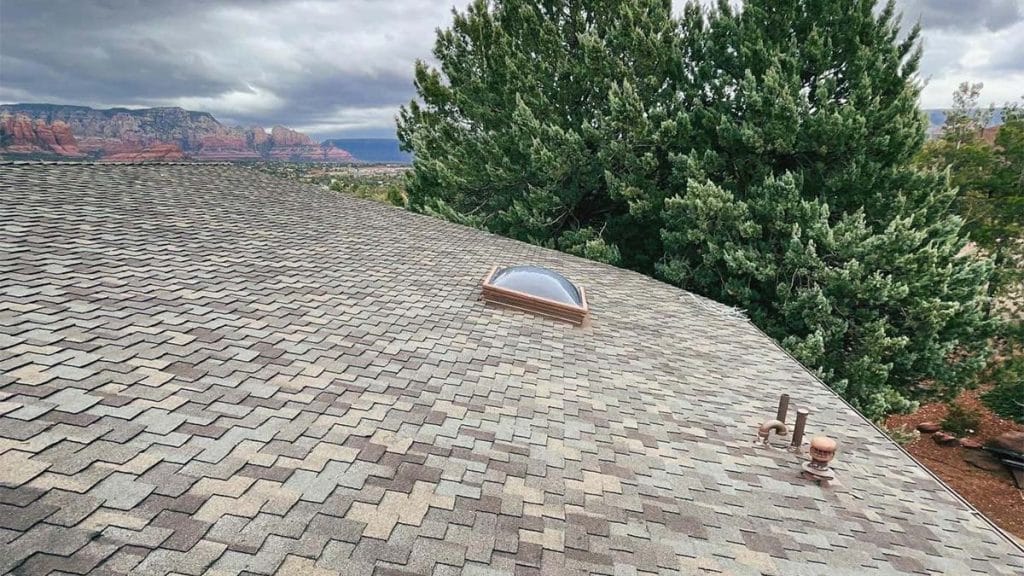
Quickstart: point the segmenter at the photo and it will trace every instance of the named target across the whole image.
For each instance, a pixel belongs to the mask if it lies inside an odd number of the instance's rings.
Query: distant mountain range
[[[171,107],[140,109],[117,108],[102,110],[81,106],[42,104],[0,105],[0,158],[83,159],[107,161],[184,160],[213,161],[279,161],[344,163],[367,162],[409,162],[408,156],[399,152],[397,140],[352,139],[317,143],[306,135],[283,126],[275,126],[268,132],[262,127],[229,127],[222,124],[210,114]],[[354,154],[335,142],[351,142],[364,157]]]
[[[348,151],[360,161],[371,163],[392,164],[407,164],[412,162],[412,154],[400,150],[400,142],[396,139],[374,138],[344,138],[324,140],[323,144],[330,144]]]
[[[269,132],[260,126],[230,127],[223,125],[207,112],[190,111],[175,107],[137,109],[115,108],[102,110],[81,106],[45,104],[0,104],[0,158],[73,159],[117,161],[172,160],[243,161],[290,161],[297,162],[409,164],[413,155],[400,150],[398,139],[382,138],[350,138],[330,139],[317,143],[306,135],[283,126],[274,126]],[[946,120],[947,110],[926,108],[930,136],[938,134]],[[1002,110],[996,108],[990,126],[1002,125]]]

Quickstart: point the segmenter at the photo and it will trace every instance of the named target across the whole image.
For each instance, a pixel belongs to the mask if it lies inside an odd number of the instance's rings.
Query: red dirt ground
[[[1024,491],[1016,489],[1009,472],[1003,470],[997,473],[980,469],[964,461],[963,455],[968,449],[957,446],[942,446],[933,441],[930,434],[921,434],[920,438],[904,446],[911,454],[996,524],[1019,538],[1024,539]],[[976,410],[983,416],[978,432],[970,437],[983,443],[1005,432],[1012,430],[1024,431],[1024,426],[998,417],[985,407],[978,397],[985,389],[964,391],[957,400],[965,407]],[[946,413],[946,406],[942,403],[925,404],[914,414],[892,416],[887,419],[886,426],[891,429],[903,427],[912,431],[920,422],[941,422]]]

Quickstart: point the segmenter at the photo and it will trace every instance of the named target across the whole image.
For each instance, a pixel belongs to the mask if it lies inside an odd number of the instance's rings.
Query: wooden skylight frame
[[[491,282],[497,272],[504,268],[494,265],[484,278],[482,284],[482,297],[484,301],[509,307],[572,323],[576,325],[582,325],[589,315],[589,305],[584,288],[571,281],[569,281],[579,294],[581,305],[578,306],[495,285]]]

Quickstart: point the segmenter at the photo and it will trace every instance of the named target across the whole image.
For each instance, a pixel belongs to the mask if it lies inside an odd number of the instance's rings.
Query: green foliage
[[[1019,423],[1024,423],[1024,357],[1019,357],[1007,361],[1001,364],[993,375],[993,379],[998,383],[991,389],[980,398],[990,409],[1001,417],[1013,420]]]
[[[985,129],[993,116],[993,107],[981,108],[978,103],[983,85],[964,82],[953,94],[955,106],[949,113],[940,138],[928,142],[916,158],[917,164],[925,168],[948,172],[949,181],[958,191],[955,208],[965,221],[965,230],[978,245],[994,256],[997,273],[993,278],[991,292],[998,295],[1016,289],[1024,278],[1024,190],[1024,116],[1016,105],[1007,105],[1003,112],[1004,120],[992,142],[985,138]]]
[[[653,140],[673,134],[670,78],[680,74],[670,2],[605,0],[582,2],[507,0],[490,3],[477,0],[463,13],[455,13],[452,28],[439,32],[434,52],[441,69],[433,69],[421,62],[416,65],[416,84],[421,100],[401,110],[397,134],[406,150],[415,150],[414,169],[406,185],[411,209],[467,216],[491,231],[530,242],[633,267],[650,272],[660,253],[657,237],[644,231],[657,228],[657,205],[646,212],[631,213],[626,199],[635,194],[656,194],[657,186],[653,179],[633,176],[620,180],[619,173],[668,167],[664,147]]]
[[[983,289],[976,279],[989,273],[985,262],[955,258],[962,245],[953,233],[957,220],[941,216],[952,195],[931,195],[932,205],[896,197],[889,202],[903,205],[901,218],[895,219],[880,233],[872,232],[862,211],[847,214],[831,225],[828,207],[820,201],[802,198],[796,177],[789,175],[751,187],[742,201],[712,183],[692,181],[685,196],[668,200],[663,235],[667,257],[658,269],[664,278],[726,303],[736,303],[747,309],[751,319],[863,412],[876,417],[891,411],[912,409],[909,396],[923,379],[935,380],[934,392],[953,393],[984,365],[987,349]]]
[[[994,252],[1000,274],[995,278],[995,286],[1019,298],[1021,288],[1024,283],[1024,112],[1017,106],[1008,106],[1004,111],[1004,123],[1000,128],[995,140],[996,166],[991,179],[989,202],[990,208],[986,214],[988,226],[986,238],[993,238],[995,245]],[[1024,321],[1024,317],[1017,320]]]
[[[339,168],[324,176],[328,181],[329,189],[363,198],[391,204],[398,206],[405,206],[405,196],[402,189],[403,174],[399,172],[385,172],[381,169],[367,168]]]
[[[394,206],[405,207],[406,205],[406,198],[400,186],[396,185],[391,185],[386,188],[385,197],[386,201]]]
[[[694,149],[713,151],[703,162],[711,179],[740,193],[774,175],[790,172],[801,175],[802,193],[809,198],[826,202],[835,222],[842,214],[864,208],[869,222],[885,224],[892,218],[887,203],[903,187],[909,175],[905,167],[924,141],[925,118],[917,108],[919,89],[916,75],[920,54],[916,25],[900,40],[899,20],[891,2],[875,15],[875,1],[821,2],[810,0],[755,0],[743,3],[742,12],[733,13],[724,2],[704,16],[692,5],[683,16],[684,43],[693,70],[682,90],[694,96],[690,106]]]
[[[992,388],[981,396],[981,400],[994,412],[1000,416],[1024,423],[1024,321],[1018,318],[1001,324],[997,339],[1002,357],[1000,361],[995,362],[991,370],[986,374],[987,380],[993,384]]]
[[[947,414],[941,423],[942,429],[958,437],[964,437],[975,433],[978,429],[980,425],[980,415],[977,411],[965,407],[958,403],[951,403],[947,405]]]
[[[400,141],[416,155],[407,183],[409,207],[512,237],[637,270],[748,311],[750,318],[869,417],[912,408],[918,398],[951,394],[971,382],[987,356],[986,288],[992,267],[982,258],[957,256],[966,244],[962,219],[949,213],[956,196],[941,172],[920,173],[909,164],[923,145],[925,121],[917,106],[918,29],[902,35],[892,3],[877,11],[874,1],[748,0],[738,13],[725,2],[707,11],[694,2],[673,20],[669,1],[479,0],[455,17],[451,29],[440,31],[434,53],[440,68],[416,65],[418,99],[402,110],[398,123]]]

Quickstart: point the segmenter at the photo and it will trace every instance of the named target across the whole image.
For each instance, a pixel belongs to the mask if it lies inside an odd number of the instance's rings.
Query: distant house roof
[[[1023,552],[739,315],[729,309],[640,275],[239,167],[200,165],[8,165],[0,173],[0,573],[94,573],[511,574],[861,574],[866,573],[1021,574]],[[559,271],[586,289],[590,319],[582,327],[481,301],[481,280],[491,267],[530,263]],[[840,442],[834,468],[841,484],[826,489],[799,477],[800,458],[786,450],[755,445],[756,427],[774,416],[779,393],[812,410],[807,435],[828,434]]]

